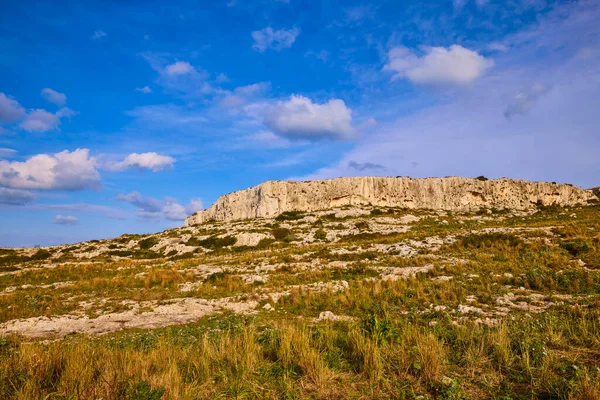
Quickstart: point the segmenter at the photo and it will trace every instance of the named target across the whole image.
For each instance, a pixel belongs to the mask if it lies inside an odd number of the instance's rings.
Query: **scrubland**
[[[37,249],[0,249],[0,392],[5,399],[138,399],[287,398],[362,399],[600,399],[600,206],[592,204],[574,208],[542,207],[526,212],[491,210],[468,213],[364,207],[329,210],[314,213],[290,212],[276,218],[205,224],[148,235],[125,235],[116,239]]]

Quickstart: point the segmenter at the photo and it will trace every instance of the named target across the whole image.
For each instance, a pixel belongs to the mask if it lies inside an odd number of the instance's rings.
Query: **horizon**
[[[509,2],[486,0],[448,0],[429,3],[380,1],[317,1],[304,3],[294,0],[219,1],[198,6],[188,1],[117,2],[34,1],[0,5],[0,220],[0,247],[47,246],[116,237],[126,233],[151,233],[182,226],[186,217],[213,204],[220,196],[268,181],[331,179],[354,176],[464,177],[569,183],[587,190],[600,186],[600,142],[598,106],[600,100],[600,4],[595,1],[514,0]]]

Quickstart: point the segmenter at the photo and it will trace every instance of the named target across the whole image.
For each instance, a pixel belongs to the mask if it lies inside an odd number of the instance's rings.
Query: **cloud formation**
[[[185,206],[181,205],[177,200],[171,197],[166,197],[162,200],[150,197],[143,196],[138,192],[134,191],[127,194],[121,194],[117,196],[117,200],[125,202],[134,205],[137,209],[136,214],[140,219],[152,221],[158,221],[162,219],[177,221],[185,220],[183,219],[204,207],[200,199],[193,199]]]
[[[536,83],[516,94],[508,105],[504,113],[504,116],[509,119],[513,116],[518,114],[523,115],[527,114],[534,106],[536,102],[550,90],[550,88],[542,84]]]
[[[17,101],[12,98],[7,96],[3,93],[0,92],[0,123],[11,123],[15,122],[20,119],[26,114],[24,109]]]
[[[0,148],[0,158],[8,157],[13,155],[17,153],[17,151],[13,149],[7,148]]]
[[[252,48],[262,53],[269,49],[279,51],[291,47],[300,33],[300,31],[297,27],[287,30],[285,29],[275,30],[269,26],[261,30],[251,32],[251,34],[254,41]]]
[[[314,103],[308,98],[293,94],[287,101],[280,101],[269,107],[265,112],[263,123],[276,134],[289,139],[297,139],[318,140],[323,139],[346,140],[356,137],[356,131],[352,125],[352,110],[347,107],[342,99],[334,99],[322,104]]]
[[[54,224],[71,226],[79,224],[79,219],[74,216],[65,216],[58,214],[60,215],[56,215],[52,223]]]
[[[29,132],[45,132],[51,130],[58,129],[61,123],[61,118],[70,118],[78,113],[64,106],[55,113],[49,112],[43,109],[37,109],[26,112],[24,108],[15,100],[7,96],[3,93],[0,93],[0,123],[12,123],[19,122],[19,127]],[[42,91],[42,96],[53,103],[58,104],[66,102],[66,95],[54,91],[47,88]]]
[[[128,169],[149,170],[156,172],[170,168],[172,168],[176,160],[169,156],[160,155],[155,152],[148,152],[146,153],[130,153],[122,162],[109,162],[102,166],[103,168],[114,172],[120,172]]]
[[[364,163],[359,163],[355,161],[352,160],[348,162],[348,167],[349,167],[356,170],[361,172],[366,171],[378,171],[385,170],[385,167],[382,165],[368,162]]]
[[[266,92],[270,90],[271,86],[270,82],[261,82],[253,84],[244,86],[237,87],[231,93],[227,94],[220,102],[220,106],[227,108],[236,108],[241,106],[247,103],[249,99],[262,93]]]
[[[165,67],[165,73],[170,76],[174,76],[183,75],[189,74],[195,71],[194,67],[190,63],[183,61],[178,61]]]
[[[494,61],[481,56],[475,51],[467,49],[459,45],[453,45],[448,48],[440,47],[430,47],[424,48],[425,53],[422,57],[415,54],[405,47],[393,47],[388,54],[388,62],[384,67],[384,71],[394,72],[392,79],[407,79],[414,83],[432,85],[464,85],[472,82],[484,74],[484,72],[494,65]]]
[[[63,93],[58,92],[50,88],[44,88],[41,92],[42,97],[48,101],[58,106],[64,106],[66,103],[67,98],[65,94]]]
[[[147,94],[152,93],[152,89],[148,86],[147,85],[145,86],[140,88],[136,88],[135,90],[142,93]]]
[[[19,189],[70,190],[97,189],[101,187],[99,174],[96,168],[95,158],[90,156],[88,149],[78,149],[71,152],[66,150],[55,154],[40,154],[33,156],[22,162],[0,160],[0,186]]]
[[[92,38],[94,40],[98,40],[102,39],[102,38],[107,36],[107,35],[104,31],[100,30],[97,30],[93,33]]]
[[[32,202],[34,198],[34,196],[31,192],[24,190],[6,188],[0,187],[0,204],[17,205],[23,205]]]

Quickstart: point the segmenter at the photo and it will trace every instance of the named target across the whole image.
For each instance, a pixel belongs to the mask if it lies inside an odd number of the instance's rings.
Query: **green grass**
[[[78,314],[94,317],[111,312],[122,312],[143,301],[148,312],[156,305],[184,298],[254,300],[259,304],[254,313],[241,315],[224,310],[199,318],[197,322],[148,330],[128,330],[90,338],[80,333],[51,342],[18,336],[0,336],[0,397],[10,399],[210,399],[214,398],[497,399],[600,399],[600,207],[595,205],[570,208],[542,207],[527,216],[501,210],[440,215],[431,211],[367,208],[368,216],[336,218],[330,211],[308,226],[300,212],[282,214],[276,221],[236,222],[235,230],[272,233],[255,246],[233,246],[237,239],[226,223],[213,223],[185,229],[192,237],[186,244],[207,249],[180,256],[150,251],[160,238],[180,236],[185,230],[174,230],[151,236],[126,235],[114,240],[68,246],[62,250],[64,265],[52,259],[59,250],[51,248],[28,252],[0,248],[0,323],[22,318]],[[408,230],[382,234],[373,231],[381,214],[394,219],[409,213],[421,217]],[[399,244],[423,243],[417,256],[408,257],[373,249]],[[428,270],[396,280],[381,281],[380,274],[427,266]],[[360,231],[326,243],[327,232],[337,227],[344,230],[356,228]],[[78,252],[109,248],[93,260],[78,260]],[[343,318],[337,321],[318,321],[319,314],[327,310]],[[452,239],[438,248],[426,247],[427,238]],[[348,281],[348,289],[334,290],[328,283]],[[264,281],[245,283],[244,276],[266,276]],[[179,291],[181,283],[194,286],[186,292]],[[131,250],[124,247],[132,240],[139,242]],[[286,293],[275,300],[268,295],[273,293]],[[460,313],[468,305],[477,311]],[[83,311],[80,302],[91,304]],[[66,281],[68,286],[51,286]],[[273,310],[262,309],[267,302]],[[127,257],[117,261],[110,256]]]

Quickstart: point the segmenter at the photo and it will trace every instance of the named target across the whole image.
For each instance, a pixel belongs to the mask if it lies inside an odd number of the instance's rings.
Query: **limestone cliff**
[[[414,179],[406,177],[350,177],[327,180],[295,182],[291,181],[269,181],[252,188],[231,193],[221,197],[208,209],[201,211],[186,219],[185,225],[189,226],[212,220],[224,221],[262,217],[273,217],[285,211],[314,211],[349,205],[369,205],[385,207],[397,207],[459,211],[475,210],[482,207],[493,208],[527,209],[538,204],[563,206],[585,204],[596,197],[592,192],[571,185],[506,179],[484,180],[456,177]]]

